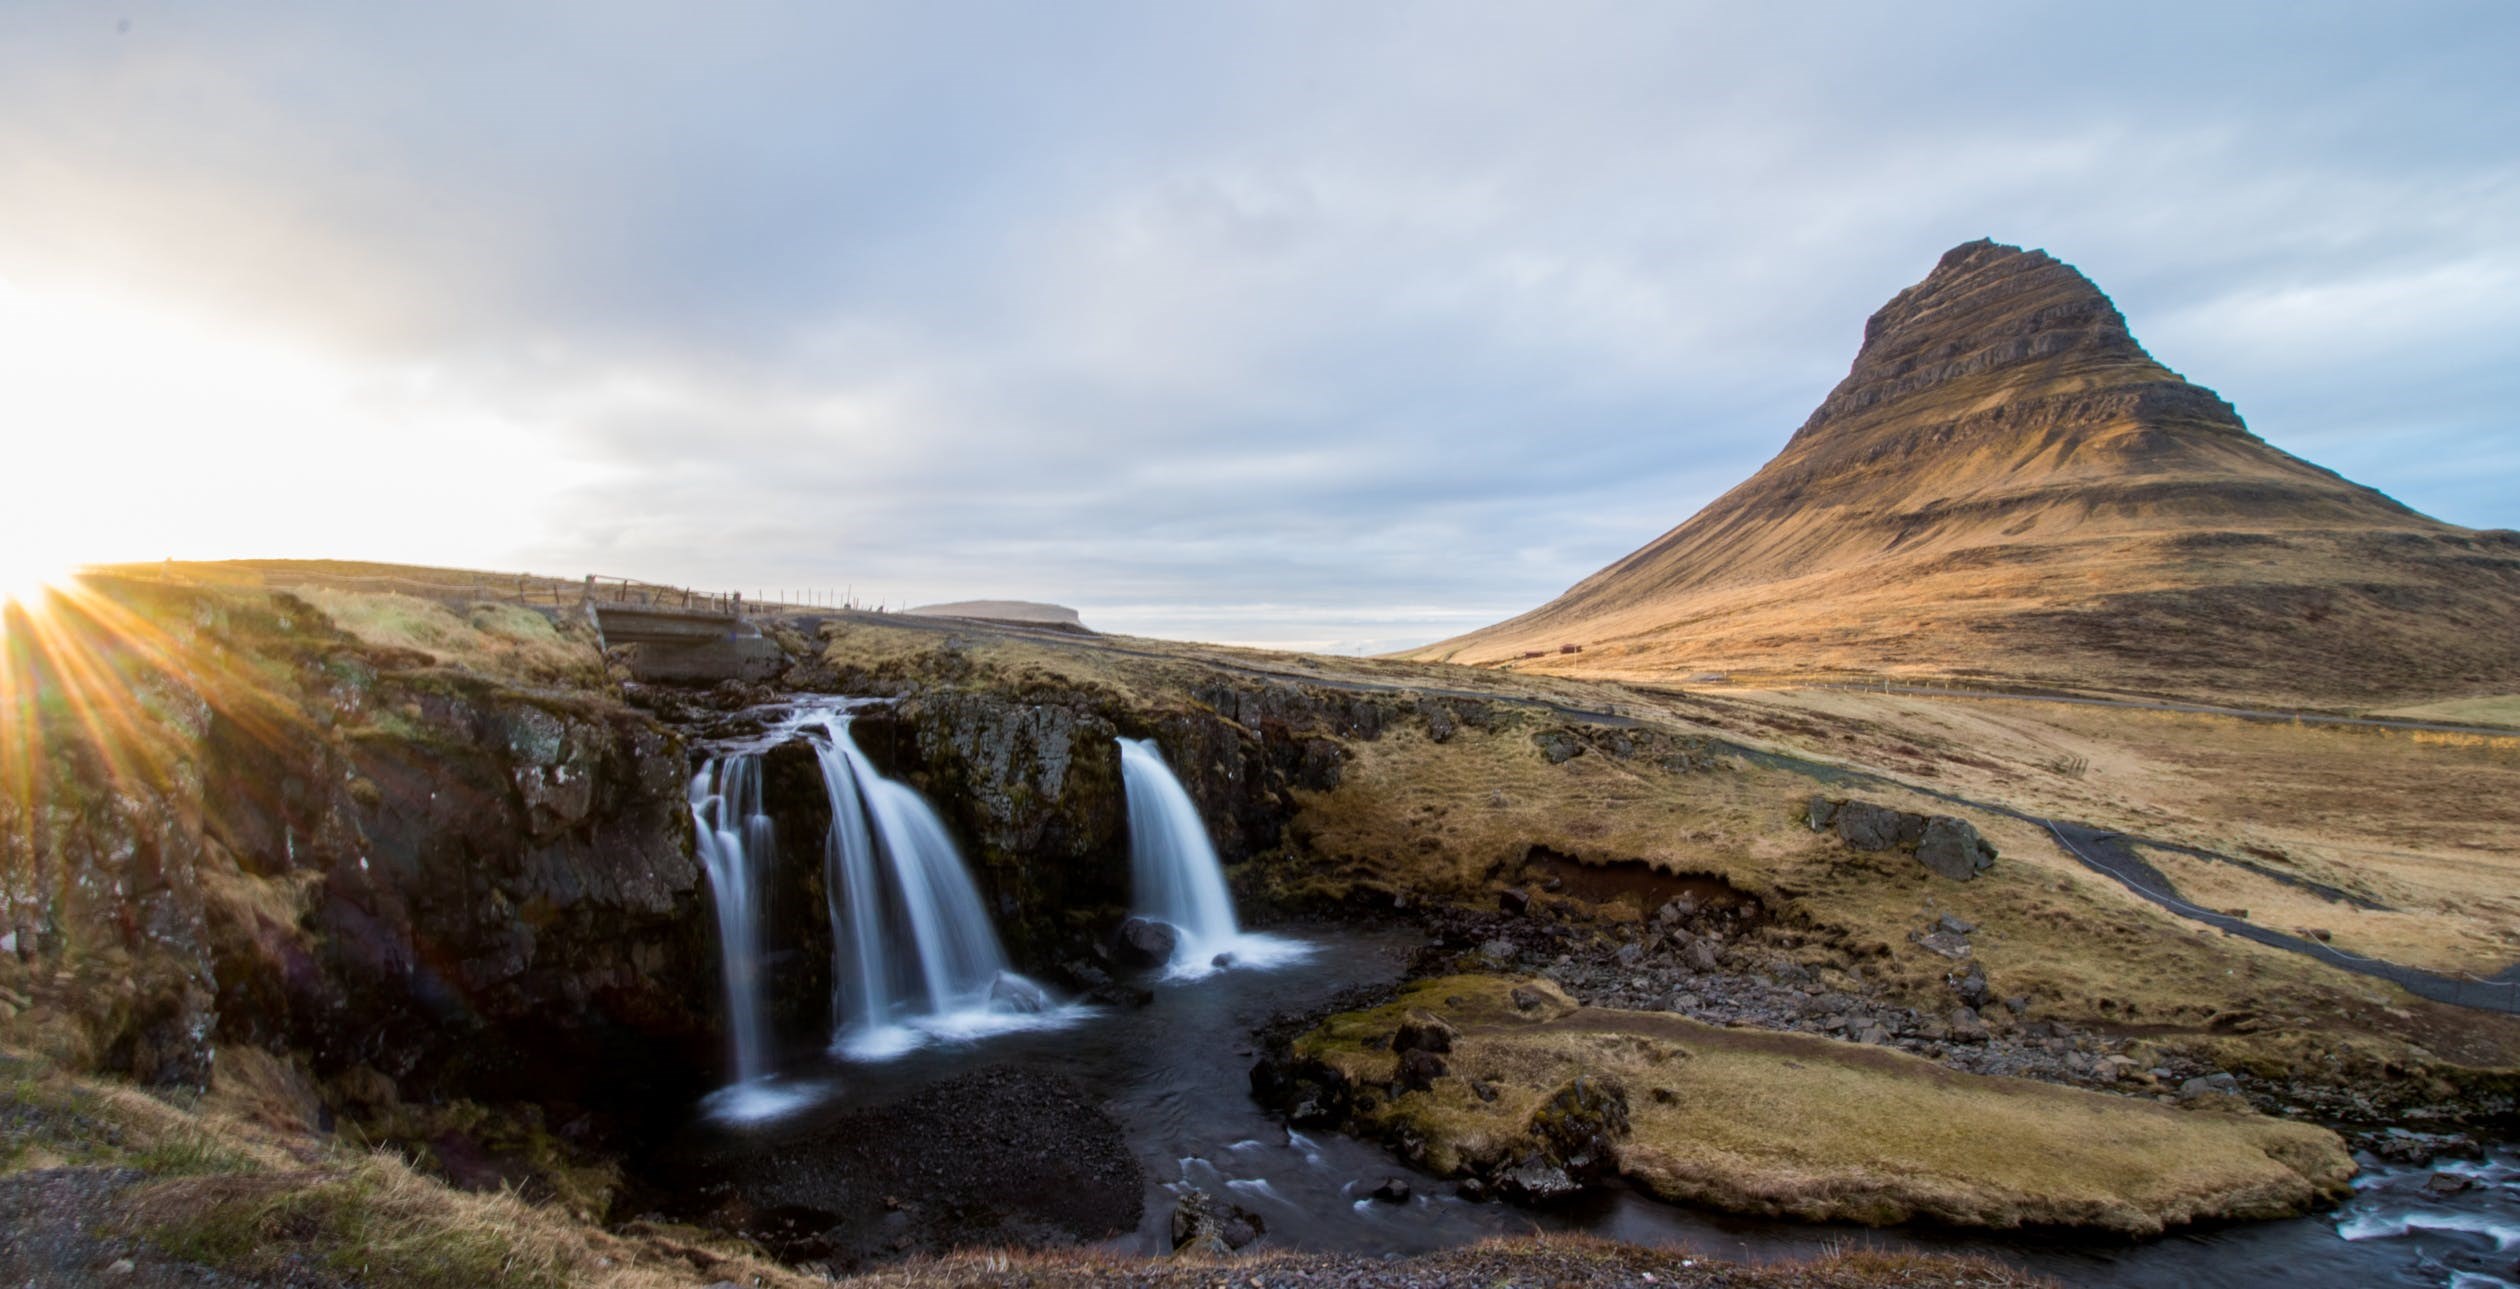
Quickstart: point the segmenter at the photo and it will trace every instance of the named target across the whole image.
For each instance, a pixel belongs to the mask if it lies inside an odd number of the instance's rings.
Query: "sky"
[[[1059,601],[1106,630],[1348,652],[1422,644],[1529,608],[1679,522],[1771,457],[1851,362],[1866,316],[1956,243],[1984,236],[2050,250],[2099,282],[2157,358],[2227,397],[2265,438],[2455,524],[2520,526],[2520,5],[1218,3],[321,5],[0,0],[0,482],[0,557],[25,561],[319,556],[640,578],[749,592],[814,588],[897,605],[983,597]]]

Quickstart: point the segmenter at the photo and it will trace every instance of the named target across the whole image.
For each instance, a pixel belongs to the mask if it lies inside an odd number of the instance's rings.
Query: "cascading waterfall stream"
[[[1169,974],[1184,977],[1202,975],[1222,965],[1265,966],[1292,960],[1307,951],[1300,942],[1241,932],[1219,858],[1196,807],[1151,740],[1119,739],[1126,798],[1137,915],[1172,926],[1177,936]]]
[[[737,752],[710,760],[691,783],[688,797],[695,825],[696,846],[709,879],[719,932],[734,1083],[720,1094],[719,1109],[731,1118],[752,1118],[774,1113],[793,1103],[793,1097],[768,1086],[770,1051],[761,998],[759,928],[763,873],[775,849],[775,827],[763,808],[759,752]]]
[[[858,1057],[878,1057],[899,1052],[927,1037],[969,1037],[1035,1023],[1051,1008],[1041,988],[1012,971],[967,868],[936,812],[910,787],[882,776],[851,738],[849,716],[836,710],[816,714],[804,723],[819,757],[835,820],[825,856],[835,948],[835,1049]]]
[[[1088,1009],[1055,1005],[1044,989],[1012,971],[974,883],[940,817],[912,788],[882,775],[851,739],[848,701],[800,708],[759,743],[712,758],[692,781],[689,794],[699,854],[709,879],[720,933],[733,1083],[710,1098],[714,1111],[737,1121],[770,1117],[801,1103],[810,1093],[781,1083],[772,1068],[773,1042],[763,1003],[762,910],[776,853],[776,829],[763,801],[761,760],[767,749],[801,734],[816,753],[832,815],[825,853],[825,888],[833,941],[832,1034],[834,1051],[867,1060],[895,1055],[931,1039],[968,1039],[1008,1030],[1066,1023]]]

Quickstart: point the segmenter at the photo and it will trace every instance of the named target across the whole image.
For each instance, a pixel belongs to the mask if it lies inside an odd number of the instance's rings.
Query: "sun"
[[[68,584],[73,570],[70,564],[36,554],[0,549],[0,611],[14,605],[32,609],[40,606],[49,592]],[[5,619],[0,617],[0,632],[6,632]]]

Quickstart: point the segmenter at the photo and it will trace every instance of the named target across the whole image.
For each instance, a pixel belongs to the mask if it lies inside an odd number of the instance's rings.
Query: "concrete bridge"
[[[586,579],[582,608],[604,647],[627,646],[631,673],[640,680],[679,683],[708,683],[732,679],[751,681],[769,679],[785,667],[785,654],[748,616],[741,594],[712,594],[590,574]]]

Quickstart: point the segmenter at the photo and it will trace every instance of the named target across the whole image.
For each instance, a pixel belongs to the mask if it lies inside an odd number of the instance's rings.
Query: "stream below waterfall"
[[[2470,1182],[2459,1194],[2433,1195],[2426,1170],[2376,1167],[2359,1180],[2357,1196],[2337,1211],[2301,1219],[2215,1228],[2138,1244],[1736,1219],[1621,1192],[1584,1206],[1543,1212],[1455,1198],[1449,1183],[1414,1173],[1381,1147],[1330,1132],[1294,1133],[1251,1099],[1247,1073],[1258,1055],[1254,1033],[1276,1016],[1317,1008],[1345,989],[1397,981],[1421,938],[1404,928],[1294,927],[1278,933],[1310,944],[1313,953],[1270,969],[1221,970],[1198,980],[1150,978],[1152,1005],[1096,1010],[1065,1027],[929,1045],[879,1062],[824,1056],[783,1071],[785,1085],[819,1098],[775,1122],[746,1126],[699,1117],[662,1158],[674,1170],[698,1160],[720,1173],[785,1166],[771,1152],[979,1069],[1007,1067],[1057,1076],[1086,1091],[1116,1120],[1144,1176],[1144,1210],[1135,1230],[1106,1243],[1114,1251],[1160,1255],[1169,1248],[1169,1218],[1180,1191],[1197,1186],[1261,1217],[1268,1233],[1255,1249],[1278,1248],[1392,1254],[1431,1250],[1504,1234],[1570,1229],[1746,1262],[1816,1254],[1830,1247],[1860,1246],[1986,1253],[2077,1285],[2239,1287],[2282,1281],[2297,1288],[2520,1285],[2520,1156],[2444,1166]],[[1415,1195],[1403,1205],[1374,1200],[1369,1192],[1390,1176],[1409,1180]],[[917,1154],[926,1142],[901,1139],[885,1148]]]

